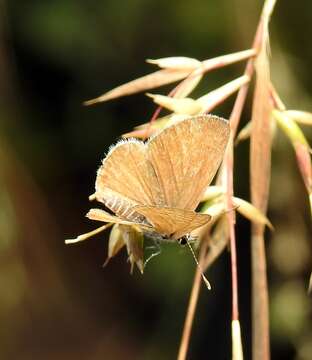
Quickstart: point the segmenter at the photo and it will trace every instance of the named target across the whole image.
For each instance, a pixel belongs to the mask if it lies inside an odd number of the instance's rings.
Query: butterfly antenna
[[[191,245],[188,240],[187,238],[186,240],[187,244],[191,252],[195,262],[201,273],[202,278],[208,290],[211,290],[211,286],[210,283],[204,274],[203,270],[197,259],[197,258]]]

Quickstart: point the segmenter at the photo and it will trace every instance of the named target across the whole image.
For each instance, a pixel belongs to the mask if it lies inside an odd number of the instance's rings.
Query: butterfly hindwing
[[[146,206],[137,206],[133,209],[137,212],[145,216],[149,223],[152,225],[156,232],[169,237],[172,239],[178,239],[184,235],[189,233],[193,230],[204,225],[211,220],[211,215],[197,213],[193,211],[175,208],[164,207]]]

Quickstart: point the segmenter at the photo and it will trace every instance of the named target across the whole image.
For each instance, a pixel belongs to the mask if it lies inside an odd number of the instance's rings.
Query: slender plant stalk
[[[186,360],[187,351],[189,346],[190,337],[196,308],[202,281],[201,282],[202,270],[204,267],[205,260],[208,242],[208,238],[205,238],[201,246],[199,260],[199,266],[197,266],[195,274],[191,293],[187,311],[184,326],[178,354],[177,360]]]
[[[229,227],[230,247],[231,251],[231,264],[232,286],[232,320],[239,320],[238,294],[237,266],[236,240],[235,239],[235,216],[234,211],[229,211],[227,215],[228,219]],[[227,208],[229,209],[233,208],[233,203],[232,201],[233,193],[233,137],[231,134],[226,154],[226,180],[227,194],[226,198],[227,202]]]

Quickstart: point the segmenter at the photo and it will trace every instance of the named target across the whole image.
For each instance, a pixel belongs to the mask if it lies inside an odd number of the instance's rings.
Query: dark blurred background
[[[116,359],[175,359],[178,348],[195,267],[189,252],[174,245],[165,245],[161,255],[150,262],[143,277],[137,270],[131,277],[125,251],[115,257],[105,269],[101,267],[106,257],[108,232],[76,245],[65,246],[64,240],[93,229],[97,225],[83,217],[90,206],[88,196],[93,193],[96,170],[109,146],[123,133],[148,120],[155,108],[144,93],[88,108],[82,106],[83,101],[97,96],[118,85],[154,70],[152,66],[144,63],[144,59],[181,55],[204,59],[245,49],[251,45],[263,1],[233,0],[158,0],[95,1],[69,0],[39,1],[10,0],[0,2],[0,248],[0,316],[1,322],[0,359]],[[311,299],[306,292],[311,268],[311,225],[308,201],[291,146],[283,134],[278,134],[274,146],[270,209],[269,215],[275,227],[274,234],[268,234],[267,247],[270,288],[272,359],[312,359]],[[277,1],[271,27],[272,75],[277,89],[289,108],[312,111],[312,1]],[[230,326],[231,292],[229,254],[225,252],[207,273],[213,287],[212,292],[202,291],[195,319],[188,359],[229,359],[231,350]],[[243,342],[246,359],[251,358],[249,223],[239,216],[237,227],[240,299]],[[235,187],[238,196],[248,199],[248,141],[238,146],[236,154]],[[240,64],[210,73],[195,92],[194,98],[242,74],[244,64]],[[234,96],[213,112],[228,118],[234,101]],[[242,118],[242,125],[250,119],[250,101]],[[305,128],[308,139],[312,139],[310,128]]]

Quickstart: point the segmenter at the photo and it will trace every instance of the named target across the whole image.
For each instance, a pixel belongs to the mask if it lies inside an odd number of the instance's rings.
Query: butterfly
[[[110,223],[138,226],[144,233],[159,236],[164,239],[175,240],[182,240],[194,230],[206,224],[211,219],[211,215],[194,212],[206,189],[212,180],[222,160],[229,137],[230,132],[229,121],[213,115],[201,115],[187,118],[164,129],[146,142],[133,139],[123,140],[111,147],[97,173],[94,198],[104,205],[110,212],[100,209],[91,209],[86,216],[90,219]]]

